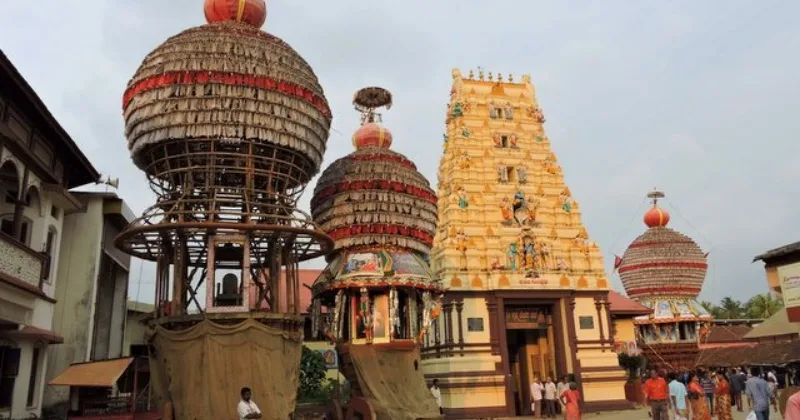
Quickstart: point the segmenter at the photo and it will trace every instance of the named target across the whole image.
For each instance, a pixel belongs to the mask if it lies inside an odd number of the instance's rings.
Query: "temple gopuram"
[[[333,418],[392,420],[441,418],[436,401],[428,390],[421,368],[418,343],[440,311],[442,288],[432,275],[427,261],[436,227],[437,208],[435,195],[428,182],[408,158],[390,149],[393,138],[391,132],[381,124],[381,115],[374,111],[378,108],[392,106],[392,95],[383,88],[369,87],[357,91],[353,103],[362,114],[362,125],[353,136],[354,152],[333,162],[322,174],[315,189],[311,204],[313,217],[323,231],[334,239],[334,250],[328,257],[328,265],[313,285],[312,332],[322,331],[336,346],[341,362],[341,370],[350,383],[353,396],[345,408],[333,403]],[[325,323],[321,323],[323,305],[326,309]]]
[[[658,200],[666,197],[662,191],[653,191],[648,194],[654,205],[645,213],[643,221],[649,228],[630,244],[620,261],[616,263],[621,280],[628,296],[648,308],[652,309],[653,313],[635,318],[637,341],[650,366],[673,370],[694,368],[700,351],[699,345],[709,332],[712,317],[696,300],[702,288],[707,268],[707,257],[693,239],[666,226],[670,220],[669,213],[658,206]]]
[[[624,388],[626,378],[614,352],[608,297],[609,284],[604,272],[602,254],[582,224],[580,207],[564,181],[563,173],[542,125],[546,122],[529,75],[518,80],[480,71],[466,76],[454,69],[452,88],[445,118],[444,153],[440,161],[438,195],[439,217],[432,259],[433,271],[447,289],[440,316],[424,339],[423,366],[428,380],[439,378],[446,415],[458,418],[526,415],[530,410],[529,386],[534,379],[573,374],[581,388],[587,411],[626,406]]]

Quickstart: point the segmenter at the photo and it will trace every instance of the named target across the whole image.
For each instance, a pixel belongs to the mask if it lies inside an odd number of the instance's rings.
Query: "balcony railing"
[[[25,283],[41,290],[42,282],[46,277],[49,258],[42,253],[37,252],[24,244],[3,233],[0,233],[0,269],[0,274],[23,281]]]

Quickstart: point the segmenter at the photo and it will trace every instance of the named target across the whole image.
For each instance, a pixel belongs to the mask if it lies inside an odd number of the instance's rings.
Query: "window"
[[[503,148],[508,148],[509,146],[508,136],[504,135],[502,136],[501,137],[501,143]]]
[[[6,346],[0,346],[0,408],[10,408],[12,403],[15,380],[19,370],[20,353],[20,349]]]
[[[9,219],[3,219],[0,223],[0,231],[5,234],[9,236],[13,237],[13,220]],[[29,220],[22,221],[21,237],[16,239],[23,243],[27,244],[28,231],[29,225]]]
[[[51,206],[51,211],[50,213],[52,218],[56,219],[57,220],[59,216],[60,209],[56,206],[55,205]]]
[[[31,371],[29,380],[26,406],[31,407],[35,406],[35,398],[37,389],[38,381],[38,369],[40,361],[40,353],[41,349],[37,347],[33,349],[33,353],[31,363]]]
[[[45,262],[44,273],[44,280],[49,280],[51,277],[51,269],[54,256],[55,241],[57,233],[55,228],[51,227],[48,231],[44,252],[47,257]]]

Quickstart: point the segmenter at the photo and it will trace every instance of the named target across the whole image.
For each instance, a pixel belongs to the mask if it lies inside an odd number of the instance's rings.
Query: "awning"
[[[24,340],[43,341],[49,344],[61,344],[64,340],[60,335],[52,331],[28,325],[26,325],[19,330],[6,333],[8,337],[15,340]]]
[[[74,364],[70,365],[65,371],[49,382],[49,385],[62,386],[93,387],[112,387],[123,374],[134,359],[133,357],[124,358]]]

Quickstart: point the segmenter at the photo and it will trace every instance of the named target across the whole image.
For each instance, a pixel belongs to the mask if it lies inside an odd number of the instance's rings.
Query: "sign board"
[[[337,354],[335,349],[331,348],[329,349],[318,349],[317,351],[322,355],[325,365],[327,369],[338,369],[338,359]]]
[[[580,329],[584,330],[588,329],[589,330],[594,329],[594,317],[590,316],[580,316],[579,319],[579,325]]]
[[[777,271],[781,286],[784,305],[786,309],[789,322],[800,322],[800,262],[778,267]]]
[[[543,308],[517,307],[505,307],[505,313],[506,329],[547,329],[551,321],[551,317]]]
[[[484,331],[484,319],[482,318],[467,318],[468,333],[469,332],[480,332]]]

